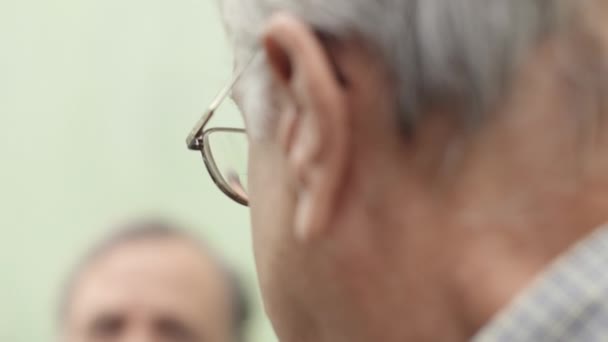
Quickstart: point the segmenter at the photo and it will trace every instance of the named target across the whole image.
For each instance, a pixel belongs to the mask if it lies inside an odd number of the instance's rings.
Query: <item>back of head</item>
[[[539,42],[568,25],[581,4],[590,1],[548,0],[379,0],[375,1],[361,0],[221,0],[221,6],[226,25],[236,52],[237,61],[243,62],[257,48],[266,22],[274,13],[285,11],[298,16],[315,30],[344,41],[358,36],[387,63],[398,88],[399,120],[402,124],[411,125],[423,115],[424,106],[436,101],[455,98],[466,107],[463,111],[464,120],[474,122],[487,112],[487,108],[498,100],[507,86],[512,73],[526,56]]]
[[[221,10],[234,51],[238,72],[232,95],[242,110],[249,137],[248,197],[251,208],[256,263],[268,313],[282,341],[340,341],[467,340],[556,257],[603,222],[608,208],[607,108],[608,68],[607,7],[602,0],[220,0]]]

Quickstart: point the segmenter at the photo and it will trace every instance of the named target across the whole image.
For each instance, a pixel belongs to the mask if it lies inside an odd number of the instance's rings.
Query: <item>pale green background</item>
[[[59,286],[68,269],[89,245],[115,223],[146,214],[163,215],[197,229],[244,274],[252,294],[256,296],[256,318],[252,328],[252,341],[275,341],[261,310],[256,288],[247,211],[221,195],[208,178],[199,157],[184,148],[185,135],[200,113],[228,78],[231,70],[231,59],[214,0],[0,0],[0,263],[0,342],[49,342],[54,339],[53,311]],[[235,115],[228,123],[242,125]]]

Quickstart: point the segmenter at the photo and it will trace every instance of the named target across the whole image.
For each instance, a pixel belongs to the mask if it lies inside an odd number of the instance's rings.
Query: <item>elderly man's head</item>
[[[61,307],[61,330],[66,342],[142,342],[146,341],[197,342],[233,342],[242,341],[246,308],[246,302],[235,277],[225,269],[198,241],[166,224],[155,222],[143,222],[122,231],[101,243],[83,262],[69,281]]]
[[[608,54],[607,5],[599,0],[221,0],[221,9],[235,52],[237,69],[245,68],[232,94],[243,113],[249,138],[248,195],[251,209],[256,259],[266,307],[280,338],[285,341],[343,341],[466,340],[556,255],[603,220],[608,207],[606,185]]]

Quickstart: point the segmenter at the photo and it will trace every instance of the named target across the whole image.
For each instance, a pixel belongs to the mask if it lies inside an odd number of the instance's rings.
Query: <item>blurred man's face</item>
[[[118,246],[91,264],[77,280],[65,319],[64,332],[67,342],[217,342],[232,341],[229,296],[225,280],[214,264],[196,248],[187,242],[176,239],[149,239],[140,241],[129,242]]]

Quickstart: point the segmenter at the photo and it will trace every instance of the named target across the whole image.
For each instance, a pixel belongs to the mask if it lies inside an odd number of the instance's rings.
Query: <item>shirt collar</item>
[[[555,262],[506,308],[501,312],[473,338],[473,342],[506,341],[512,342],[521,341],[563,341],[565,336],[570,336],[569,330],[580,325],[581,321],[585,319],[584,313],[608,295],[608,226],[604,226],[577,244]]]

